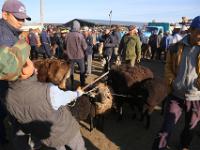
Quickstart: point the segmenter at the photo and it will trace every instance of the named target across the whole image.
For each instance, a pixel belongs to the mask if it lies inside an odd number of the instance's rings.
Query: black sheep
[[[125,102],[129,103],[132,109],[138,108],[141,114],[142,119],[145,115],[147,117],[147,121],[146,126],[148,128],[150,124],[150,114],[153,110],[155,106],[162,102],[164,98],[165,98],[167,93],[165,84],[163,80],[159,79],[153,77],[153,75],[152,71],[148,68],[141,66],[135,65],[137,66],[131,67],[127,65],[120,65],[122,66],[114,67],[112,68],[108,76],[108,85],[111,86],[114,92],[114,98],[120,117],[121,120],[122,118],[122,107],[124,102]]]
[[[139,109],[139,111],[141,115],[141,120],[143,120],[145,116],[147,120],[146,124],[146,128],[149,128],[150,124],[150,116],[156,106],[164,102],[164,101],[167,96],[167,88],[165,83],[163,79],[159,78],[155,78],[151,79],[147,79],[132,86],[134,87],[130,88],[130,95],[133,95],[134,99],[134,102]]]
[[[100,118],[103,121],[98,123],[97,126],[99,125],[100,128],[103,128],[103,123],[104,119],[103,115],[108,111],[110,110],[112,106],[113,98],[111,94],[110,90],[106,84],[102,83],[98,83],[94,91],[80,97],[76,100],[70,104],[68,105],[70,110],[72,114],[78,121],[85,120],[89,118],[90,120],[90,130],[91,132],[94,126],[94,119],[98,122]]]

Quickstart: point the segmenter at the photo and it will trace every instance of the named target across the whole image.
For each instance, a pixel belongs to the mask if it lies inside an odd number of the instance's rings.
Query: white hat
[[[185,26],[184,25],[181,29],[181,31],[187,31],[189,29]]]
[[[88,26],[84,26],[82,29],[82,31],[89,31],[89,27]]]

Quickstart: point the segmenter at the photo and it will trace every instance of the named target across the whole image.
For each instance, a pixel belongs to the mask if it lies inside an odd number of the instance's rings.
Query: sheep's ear
[[[70,76],[70,70],[69,66],[64,63],[61,65],[59,72],[58,70],[58,73],[63,76],[59,78],[61,78],[59,86],[61,89],[66,89],[67,85],[66,84],[67,80]]]
[[[59,62],[57,61],[53,61],[53,59],[49,66],[48,71],[48,81],[54,83],[52,84],[58,85],[60,80],[62,79],[59,79],[59,77],[57,75],[59,68],[60,70]]]
[[[47,78],[49,77],[47,77],[48,75],[47,71],[48,73],[48,71],[45,65],[41,65],[38,69],[38,74],[37,75],[38,81],[43,82],[47,82]]]

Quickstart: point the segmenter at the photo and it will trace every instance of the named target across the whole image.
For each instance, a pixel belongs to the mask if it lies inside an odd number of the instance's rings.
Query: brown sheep
[[[115,67],[111,69],[109,74],[108,77],[108,85],[113,89],[114,99],[116,104],[117,110],[119,113],[119,119],[122,119],[122,107],[124,102],[125,102],[129,103],[132,109],[138,108],[141,114],[142,118],[147,117],[147,121],[146,126],[148,128],[150,124],[150,113],[153,111],[154,107],[162,102],[166,96],[167,92],[165,82],[160,79],[154,78],[153,73],[150,69],[143,66],[139,66],[137,65],[133,67],[131,67],[128,65],[120,65],[122,66]]]
[[[46,60],[40,59],[42,60],[34,60],[34,65],[37,70],[38,74],[37,76],[38,80],[38,81],[43,82],[52,82],[54,84],[60,86],[58,87],[65,90],[67,86],[66,85],[66,81],[70,76],[70,63],[63,60],[53,59],[44,59]]]

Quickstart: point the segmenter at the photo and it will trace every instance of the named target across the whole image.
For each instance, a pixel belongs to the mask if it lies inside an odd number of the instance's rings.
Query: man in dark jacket
[[[51,56],[51,43],[50,38],[45,28],[44,28],[41,33],[41,41],[42,47],[44,50],[45,54],[49,59]]]
[[[86,74],[89,75],[91,74],[92,70],[92,62],[93,48],[93,37],[91,35],[91,31],[89,31],[89,29],[86,25],[83,29],[83,34],[85,38],[87,45],[87,47],[85,51],[86,59],[87,63],[86,67],[87,65],[87,69]]]
[[[111,35],[110,29],[106,29],[105,32],[105,33],[102,37],[102,41],[104,46],[103,49],[103,56],[106,61],[106,63],[104,67],[104,71],[107,72],[109,69],[110,71],[111,63],[112,63],[111,60],[114,48],[116,45],[116,43],[114,43],[114,36]]]
[[[119,46],[121,38],[120,36],[119,29],[119,28],[117,27],[113,29],[111,37],[112,35],[114,40],[113,42],[115,46],[113,52],[112,58],[111,58],[113,63],[114,62],[115,62],[117,58],[118,54]]]
[[[29,39],[29,43],[31,47],[31,56],[30,54],[31,59],[37,59],[38,57],[37,43],[38,45],[37,40],[37,38],[32,28],[31,30],[30,28],[28,38]]]
[[[85,54],[84,54],[87,47],[87,44],[84,37],[80,32],[80,24],[79,22],[75,20],[73,23],[71,31],[67,36],[65,42],[66,48],[64,51],[64,55],[70,60],[71,64],[71,84],[73,89],[74,83],[74,75],[73,77],[74,71],[74,64],[77,63],[80,70],[80,80],[81,86],[84,86],[85,84],[85,64],[84,57],[85,59]]]

